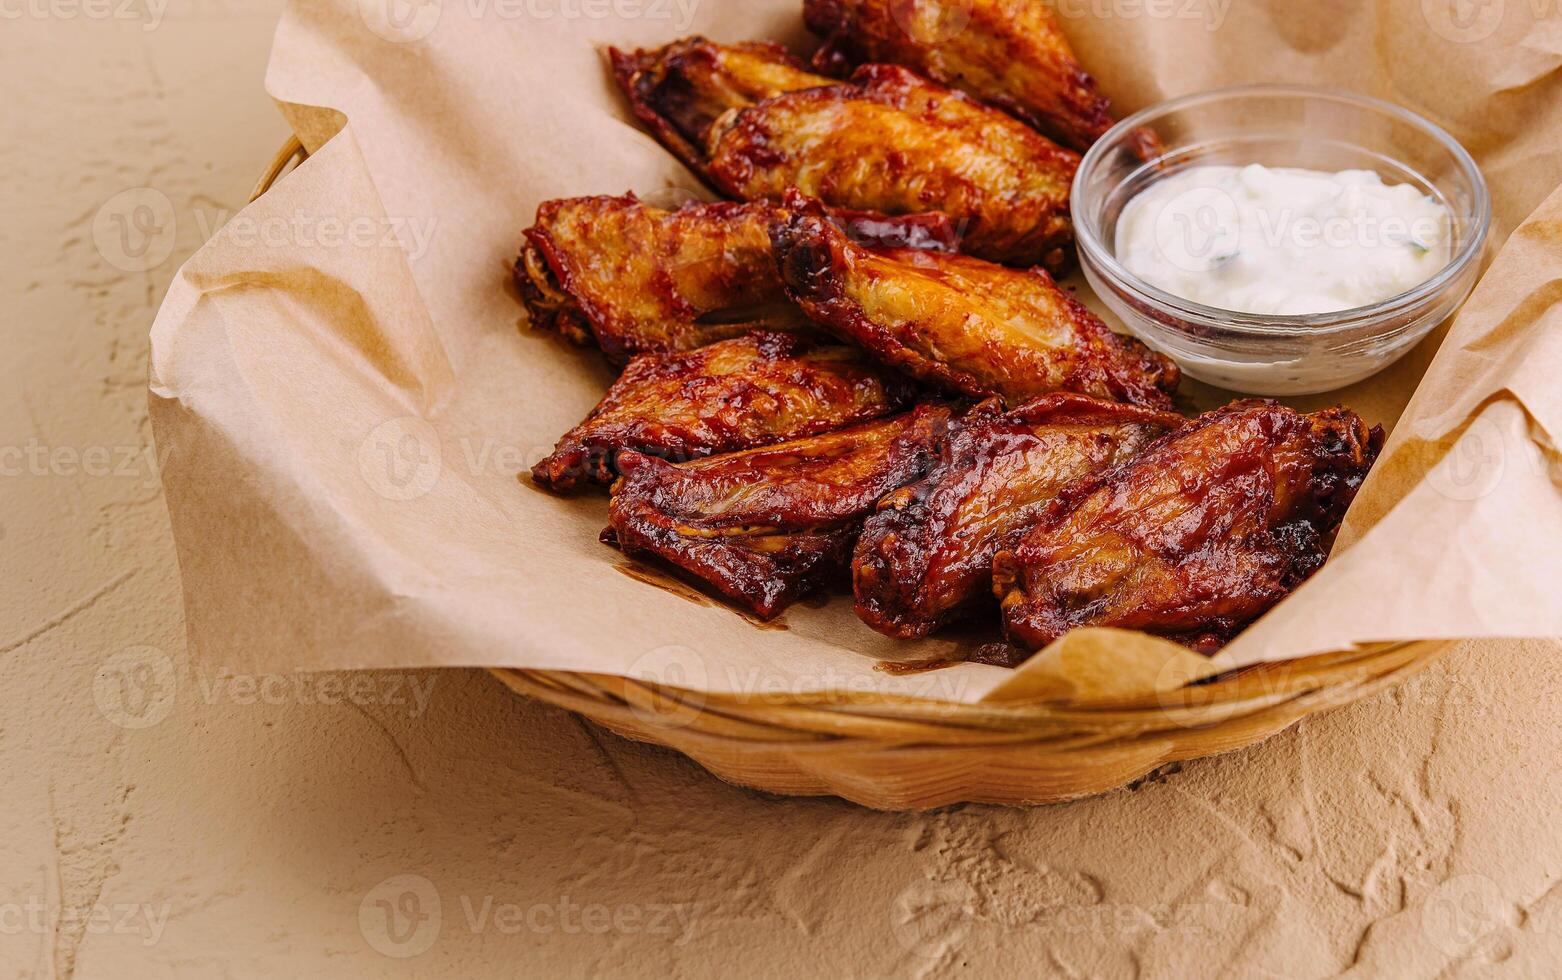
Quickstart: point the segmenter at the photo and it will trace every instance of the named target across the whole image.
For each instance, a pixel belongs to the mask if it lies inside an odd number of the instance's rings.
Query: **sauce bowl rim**
[[[1169,315],[1234,333],[1264,336],[1314,336],[1380,326],[1384,319],[1408,312],[1436,298],[1473,262],[1481,260],[1493,220],[1490,193],[1481,170],[1467,150],[1444,129],[1423,116],[1388,101],[1345,90],[1301,85],[1264,83],[1211,89],[1178,97],[1144,108],[1113,125],[1085,154],[1074,176],[1070,193],[1072,219],[1082,262],[1087,261],[1115,287]],[[1118,262],[1113,251],[1105,247],[1095,225],[1081,214],[1085,183],[1108,153],[1126,141],[1130,133],[1168,114],[1209,103],[1258,96],[1287,96],[1345,103],[1394,117],[1434,139],[1454,160],[1471,188],[1470,231],[1460,249],[1434,274],[1416,286],[1375,303],[1326,313],[1293,315],[1261,314],[1230,310],[1185,299],[1147,283]],[[1364,151],[1397,162],[1396,157],[1359,143]],[[1151,168],[1165,157],[1144,161]]]

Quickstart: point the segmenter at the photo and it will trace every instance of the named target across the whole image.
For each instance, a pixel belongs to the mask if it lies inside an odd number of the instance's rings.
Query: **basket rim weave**
[[[1305,717],[1358,700],[1404,681],[1453,645],[1448,639],[1368,644],[1356,649],[1242,668],[1182,688],[1115,701],[1079,701],[1064,698],[955,702],[875,692],[745,695],[702,692],[619,675],[542,669],[488,668],[509,690],[584,716],[626,737],[676,748],[728,782],[788,795],[835,795],[879,809],[922,809],[962,801],[1034,804],[1079,798],[1119,786],[1166,764],[1231,751],[1263,740]],[[256,200],[309,152],[295,134],[279,149],[248,198]]]
[[[677,728],[683,733],[793,749],[819,743],[883,750],[915,746],[975,747],[1022,744],[1074,748],[1120,739],[1165,737],[1301,712],[1297,717],[1354,700],[1411,676],[1449,645],[1445,640],[1385,643],[1347,654],[1327,654],[1267,664],[1216,676],[1212,681],[1120,703],[1083,704],[1057,699],[955,702],[867,692],[836,698],[779,693],[762,697],[707,693],[619,675],[519,668],[490,668],[490,672],[513,690],[561,707],[655,732]]]

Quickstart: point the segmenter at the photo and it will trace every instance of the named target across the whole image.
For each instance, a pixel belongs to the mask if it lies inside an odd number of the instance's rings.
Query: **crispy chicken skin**
[[[584,483],[609,484],[614,478],[617,455],[629,450],[678,462],[815,435],[885,416],[908,406],[914,394],[909,383],[877,367],[858,349],[840,345],[821,345],[808,337],[774,332],[757,332],[681,353],[640,356],[632,360],[602,400],[581,423],[563,437],[552,454],[531,469],[535,482],[554,491],[568,491]]]
[[[1010,641],[1036,651],[1076,626],[1111,626],[1160,634],[1209,653],[1288,594],[1322,565],[1339,523],[1382,446],[1383,432],[1342,407],[1305,415],[1270,401],[1244,400],[1205,414],[1184,430],[1165,436],[1127,463],[1070,486],[1017,545],[995,555],[993,581]]]
[[[885,496],[866,523],[855,550],[852,568],[857,614],[871,627],[892,637],[923,637],[936,628],[992,604],[992,559],[999,546],[1012,547],[1066,485],[1132,457],[1152,440],[1187,423],[1183,416],[1071,394],[1052,394],[1004,413],[995,401],[984,402],[953,423],[938,460],[925,478]]]
[[[652,51],[611,52],[615,76],[635,114],[659,140],[718,192],[737,199],[778,201],[793,184],[832,207],[896,215],[932,211],[947,213],[962,229],[962,249],[1001,262],[1061,266],[1073,236],[1068,216],[1068,190],[1080,158],[1001,112],[894,65],[867,65],[844,83],[808,72],[780,47],[764,44],[719,45],[695,36]]]
[[[1131,339],[1120,336],[1061,288],[1042,269],[1014,270],[965,256],[860,247],[847,239],[816,204],[792,195],[770,233],[786,291],[813,321],[873,352],[887,363],[919,379],[979,398],[997,394],[1010,406],[1053,391],[1070,391],[1152,407],[1168,407],[1181,375],[1174,363]]]
[[[1023,265],[1064,266],[1072,239],[1067,199],[1079,158],[1006,115],[894,65],[865,65],[846,83],[785,93],[723,116],[711,129],[707,145],[709,179],[727,195],[741,199],[780,201],[791,186],[832,206],[897,214],[932,210],[946,213],[962,228],[961,251],[994,261]]]
[[[623,476],[614,486],[603,541],[616,544],[628,554],[658,557],[768,620],[796,599],[845,579],[853,543],[864,519],[881,496],[924,474],[948,425],[950,409],[925,403],[909,413],[816,437],[676,465],[634,452],[625,452],[618,463]]]
[[[682,351],[758,328],[797,329],[807,326],[804,317],[786,298],[775,267],[768,232],[774,209],[764,204],[690,203],[672,211],[650,207],[630,194],[552,200],[541,203],[513,275],[534,326],[559,332],[576,343],[595,343],[617,364],[639,353]],[[834,215],[856,238],[931,248],[953,248],[954,229],[945,216],[924,214],[891,218],[846,213]]]
[[[640,353],[686,350],[762,326],[785,328],[801,325],[801,319],[785,298],[776,274],[767,233],[770,211],[762,205],[690,203],[672,212],[649,207],[630,194],[617,197],[599,196],[546,201],[539,206],[535,224],[524,232],[527,243],[514,273],[534,326],[556,330],[577,343],[595,342],[616,363]],[[731,310],[727,322],[707,323],[700,318]]]
[[[746,107],[783,92],[832,84],[834,79],[808,72],[804,65],[779,45],[763,42],[718,45],[701,36],[691,36],[657,49],[628,52],[615,48],[608,49],[612,70],[636,117],[690,169],[703,176],[706,171],[705,147],[712,124],[730,109]]]
[[[826,42],[812,60],[816,70],[843,77],[855,64],[884,61],[901,65],[1015,114],[1063,145],[1082,152],[1112,125],[1108,101],[1100,92],[1094,79],[1083,70],[1046,4],[1035,0],[804,0],[804,16],[807,27]]]

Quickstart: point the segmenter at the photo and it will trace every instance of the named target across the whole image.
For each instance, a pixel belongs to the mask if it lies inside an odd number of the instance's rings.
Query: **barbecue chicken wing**
[[[534,226],[525,231],[527,243],[515,268],[515,281],[535,326],[555,330],[577,343],[595,342],[618,364],[635,354],[687,350],[758,328],[802,329],[806,318],[784,297],[767,232],[775,210],[766,204],[689,203],[672,212],[648,206],[629,194],[553,200],[540,204]],[[947,217],[933,213],[898,217],[837,212],[832,215],[856,239],[922,248],[952,248],[956,235]]]
[[[1131,339],[1117,335],[1041,270],[1014,270],[965,256],[860,248],[837,229],[815,202],[805,202],[793,195],[771,231],[775,254],[788,293],[813,321],[860,345],[909,375],[974,396],[1000,395],[1010,406],[1052,391],[1072,391],[1132,403],[1166,408],[1181,376],[1174,363]]]
[[[931,210],[947,213],[962,229],[961,250],[996,262],[1063,267],[1072,238],[1067,199],[1079,158],[1006,115],[894,65],[866,65],[848,83],[787,93],[726,115],[713,126],[708,143],[709,171],[714,183],[732,197],[777,201],[792,186],[833,206],[895,214]]]
[[[819,71],[844,76],[855,64],[886,61],[906,66],[930,78],[1013,113],[1064,145],[1082,152],[1112,125],[1108,101],[1099,91],[1095,80],[1083,70],[1045,3],[1028,0],[805,0],[804,15],[808,28],[826,41],[812,62]]]
[[[686,350],[762,326],[785,328],[801,326],[803,320],[785,298],[776,274],[767,234],[770,211],[762,205],[690,203],[672,212],[647,206],[631,195],[550,200],[539,206],[535,224],[524,233],[528,242],[516,267],[516,281],[535,326],[554,329],[580,344],[593,340],[617,363],[639,353]]]
[[[924,474],[949,423],[949,408],[924,404],[909,413],[820,436],[677,465],[630,451],[620,457],[621,480],[614,486],[605,541],[619,545],[628,555],[655,555],[709,585],[765,619],[775,616],[797,598],[845,579],[853,543],[864,519],[881,496]]]
[[[1340,521],[1381,448],[1383,432],[1342,407],[1305,416],[1276,403],[1248,399],[1205,414],[1183,431],[1166,436],[1124,465],[1072,485],[1015,547],[999,551],[994,560],[994,583],[1009,640],[1026,649],[1037,650],[1076,626],[1111,626],[1157,633],[1210,652],[1275,604],[1322,565]]]
[[[807,71],[804,65],[780,46],[765,41],[720,45],[694,35],[657,49],[628,52],[610,47],[609,54],[614,76],[636,117],[693,172],[705,175],[707,141],[712,124],[730,109],[743,108],[784,92],[833,84],[836,80]]]
[[[680,461],[811,436],[891,414],[910,404],[913,392],[909,383],[875,366],[857,349],[839,345],[824,346],[807,337],[771,332],[758,332],[677,354],[645,355],[635,358],[588,417],[560,440],[554,452],[531,470],[536,483],[561,492],[585,483],[611,484],[618,454],[629,451]]]
[[[992,559],[999,546],[1012,546],[1067,484],[1131,458],[1153,439],[1186,423],[1180,415],[1068,394],[1045,395],[1005,414],[994,402],[985,402],[954,422],[937,461],[927,476],[886,496],[866,523],[855,550],[852,569],[857,613],[869,626],[892,637],[916,638],[992,602]]]
[[[999,262],[1062,265],[1072,236],[1067,196],[1079,158],[1011,117],[895,65],[866,65],[845,84],[800,72],[783,52],[722,47],[696,37],[656,51],[615,54],[617,76],[636,113],[669,148],[719,192],[743,200],[778,200],[793,185],[835,207],[890,214],[936,211],[948,214],[962,229],[961,249]],[[730,62],[736,57],[763,62],[768,51],[770,70],[745,69],[741,77],[762,76],[761,82],[735,82]]]

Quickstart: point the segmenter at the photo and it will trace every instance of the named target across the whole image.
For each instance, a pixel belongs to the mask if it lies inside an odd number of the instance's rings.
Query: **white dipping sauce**
[[[1129,201],[1116,226],[1116,259],[1141,279],[1173,295],[1221,309],[1261,314],[1294,315],[1332,312],[1376,303],[1421,284],[1445,266],[1450,258],[1451,216],[1447,208],[1409,184],[1385,185],[1375,172],[1356,170],[1331,172],[1255,166],[1194,166],[1156,181]]]

